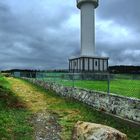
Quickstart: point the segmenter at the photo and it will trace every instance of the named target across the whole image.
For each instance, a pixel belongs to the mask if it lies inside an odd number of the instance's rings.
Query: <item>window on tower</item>
[[[96,62],[95,60],[95,66],[99,65],[98,64],[97,60]]]

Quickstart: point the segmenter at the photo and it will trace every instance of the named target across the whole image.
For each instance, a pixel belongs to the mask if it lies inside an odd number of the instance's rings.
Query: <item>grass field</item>
[[[122,80],[114,80],[110,81],[110,92],[116,94],[129,97],[133,97],[140,98],[140,81],[136,80],[126,80],[120,79]],[[108,90],[108,88],[107,81],[74,81],[74,87],[84,88],[87,89],[101,91],[107,92]],[[63,81],[57,82],[66,86],[72,86],[73,84],[72,82],[68,81],[64,80],[66,81]]]
[[[0,139],[3,140],[12,140],[10,139],[19,140],[27,140],[32,138],[32,127],[28,124],[27,119],[29,118],[30,114],[30,112],[26,109],[26,105],[23,103],[22,103],[21,99],[18,98],[10,89],[11,87],[9,83],[5,78],[0,75]]]
[[[117,75],[117,78],[111,79],[110,82],[110,93],[112,93],[124,96],[131,97],[139,98],[140,100],[140,80],[132,79],[132,76],[130,75]],[[40,78],[40,80],[48,81],[51,82],[55,82],[59,84],[61,84],[67,86],[72,86],[82,88],[93,90],[99,91],[108,92],[108,81],[106,80],[102,81],[96,80],[91,81],[93,80],[67,80],[62,78],[62,79],[58,77],[59,78],[47,78],[47,75],[46,78]],[[136,76],[139,77],[140,77],[140,75]],[[51,76],[53,76],[52,73]]]
[[[88,106],[84,104],[72,100],[64,99],[66,98],[61,98],[58,96],[53,92],[44,90],[43,88],[36,86],[25,81],[13,78],[10,78],[6,79],[2,77],[0,77],[0,138],[4,140],[33,140],[34,130],[33,132],[34,129],[30,123],[30,118],[32,115],[40,110],[50,110],[53,112],[58,114],[59,118],[59,124],[61,125],[62,129],[61,135],[63,139],[64,140],[70,140],[74,124],[79,120],[84,121],[103,124],[106,125],[113,127],[121,131],[122,132],[127,134],[128,138],[128,140],[139,140],[140,136],[139,129],[131,126],[121,121],[118,121],[112,117],[92,109]]]

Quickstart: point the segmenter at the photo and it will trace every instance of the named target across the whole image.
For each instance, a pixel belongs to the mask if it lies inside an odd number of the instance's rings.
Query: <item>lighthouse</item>
[[[99,5],[99,1],[97,0],[77,0],[77,7],[80,11],[81,19],[81,52],[79,56],[75,57],[71,57],[69,60],[69,71],[72,72],[107,72],[108,68],[108,57],[104,57],[96,56],[95,49],[95,10],[98,6]]]
[[[94,56],[95,54],[95,9],[98,5],[98,1],[96,0],[77,0],[77,6],[81,11],[81,55],[90,56]]]

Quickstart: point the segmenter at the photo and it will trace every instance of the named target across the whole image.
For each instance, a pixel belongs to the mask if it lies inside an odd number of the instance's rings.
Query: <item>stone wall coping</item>
[[[106,96],[110,96],[115,97],[126,99],[135,101],[139,101],[140,103],[140,99],[133,97],[124,96],[115,94],[116,93],[109,93],[101,91],[94,90],[90,90],[85,88],[75,87],[64,86],[62,84],[58,84],[54,83],[56,85],[62,86],[66,88],[72,89],[75,90],[79,90],[84,91],[95,94],[102,94]],[[49,83],[49,82],[48,81],[48,83]]]

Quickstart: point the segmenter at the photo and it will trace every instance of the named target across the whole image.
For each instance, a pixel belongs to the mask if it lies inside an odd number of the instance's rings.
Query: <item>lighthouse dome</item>
[[[77,6],[80,10],[81,5],[84,3],[93,3],[95,5],[95,9],[97,6],[98,8],[99,0],[77,0]]]

